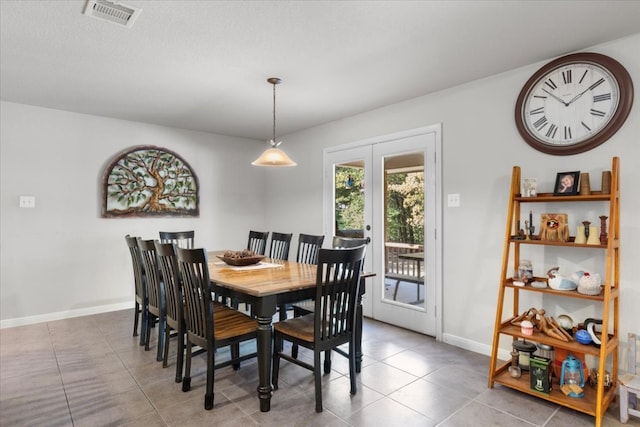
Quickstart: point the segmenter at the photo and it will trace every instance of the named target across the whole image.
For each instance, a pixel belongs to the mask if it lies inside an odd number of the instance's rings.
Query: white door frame
[[[323,183],[324,187],[323,194],[323,230],[325,235],[331,235],[334,226],[333,221],[333,206],[333,179],[332,170],[327,159],[328,154],[364,146],[372,146],[376,144],[419,135],[434,134],[435,138],[435,164],[430,166],[435,168],[435,175],[434,192],[436,205],[434,222],[435,254],[434,260],[435,278],[434,286],[435,296],[435,308],[434,313],[435,319],[435,337],[438,341],[442,341],[442,317],[443,297],[442,250],[443,246],[442,219],[443,206],[442,201],[442,124],[434,125],[412,129],[392,134],[362,140],[338,146],[323,149],[323,164],[324,178]],[[371,234],[373,239],[380,239],[380,231],[377,224]],[[367,303],[364,308],[365,316],[371,316],[371,306]],[[375,281],[379,283],[384,278],[378,277],[385,272],[376,272]],[[367,286],[368,296],[371,288]]]

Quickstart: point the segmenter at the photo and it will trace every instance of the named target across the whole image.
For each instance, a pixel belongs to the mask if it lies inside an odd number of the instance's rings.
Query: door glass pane
[[[335,214],[334,235],[348,237],[364,237],[364,208],[365,204],[364,179],[364,162],[360,161],[341,164],[335,164],[334,186]]]
[[[425,292],[424,279],[425,275],[424,238],[425,211],[424,206],[425,175],[424,170],[424,152],[406,154],[384,157],[384,209],[385,263],[384,299],[395,303],[406,304],[416,307],[425,307]]]

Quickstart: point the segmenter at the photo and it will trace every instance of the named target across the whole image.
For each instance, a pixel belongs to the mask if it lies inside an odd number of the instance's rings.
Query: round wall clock
[[[515,111],[516,126],[523,139],[532,147],[542,152],[555,155],[570,155],[585,152],[603,143],[616,133],[628,117],[633,101],[633,84],[629,73],[619,62],[605,55],[594,53],[575,53],[554,60],[540,69],[526,82],[517,99]]]

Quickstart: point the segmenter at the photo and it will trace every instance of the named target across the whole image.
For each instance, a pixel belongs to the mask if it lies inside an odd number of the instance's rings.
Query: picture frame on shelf
[[[554,189],[554,195],[578,195],[580,176],[580,171],[573,171],[571,172],[563,172],[557,173]]]
[[[522,183],[522,187],[521,192],[522,197],[536,197],[537,193],[537,183],[536,178],[524,178]]]

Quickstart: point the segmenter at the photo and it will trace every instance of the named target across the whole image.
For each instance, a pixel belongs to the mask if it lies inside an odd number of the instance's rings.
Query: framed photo
[[[574,195],[578,194],[580,174],[580,171],[575,171],[571,172],[562,172],[557,174],[556,180],[554,188],[554,195]]]
[[[536,178],[524,178],[522,182],[522,186],[521,193],[522,197],[536,197],[537,193],[537,185]]]

